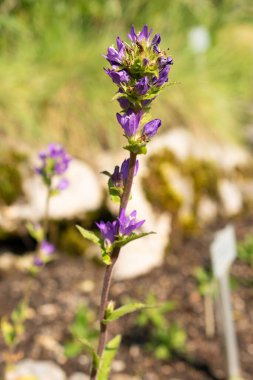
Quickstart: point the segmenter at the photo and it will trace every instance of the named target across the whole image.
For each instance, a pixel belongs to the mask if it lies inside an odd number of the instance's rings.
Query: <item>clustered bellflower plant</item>
[[[44,220],[43,227],[39,224],[31,225],[33,224],[28,224],[28,229],[31,236],[37,241],[38,245],[37,251],[34,260],[32,271],[35,272],[41,268],[47,263],[52,260],[55,249],[55,246],[48,241],[49,204],[52,197],[57,195],[69,187],[69,183],[65,176],[72,158],[68,155],[63,147],[58,144],[52,143],[47,146],[47,149],[40,152],[38,156],[40,163],[35,167],[35,171],[41,178],[47,190],[47,193],[45,207]]]
[[[71,158],[61,146],[57,144],[49,144],[46,150],[39,153],[40,164],[36,166],[35,171],[42,179],[47,189],[47,196],[45,206],[44,221],[43,226],[38,223],[27,223],[27,230],[37,243],[36,253],[32,265],[28,268],[31,275],[36,275],[48,262],[52,260],[55,250],[55,246],[48,241],[48,228],[49,206],[49,202],[52,196],[57,195],[68,187],[68,181],[64,176],[69,166]],[[18,306],[14,309],[9,317],[5,316],[0,319],[0,329],[5,343],[8,349],[4,353],[6,364],[6,373],[20,357],[15,351],[23,336],[25,331],[25,322],[28,317],[30,293],[32,288],[32,278],[30,278],[28,285],[25,289],[24,296]]]
[[[129,158],[125,159],[121,165],[117,165],[112,173],[107,171],[103,172],[109,177],[108,184],[109,193],[113,201],[119,202],[119,214],[113,221],[100,221],[96,224],[98,228],[97,232],[88,231],[79,226],[77,226],[83,236],[101,247],[103,261],[106,265],[100,304],[100,334],[97,351],[87,342],[83,342],[93,358],[90,380],[108,379],[111,364],[120,343],[120,335],[107,342],[107,335],[109,323],[128,313],[148,306],[141,303],[124,305],[118,309],[114,309],[114,304],[109,301],[109,293],[113,269],[120,253],[121,248],[130,242],[152,233],[143,233],[138,231],[145,221],[138,219],[136,209],[128,213],[127,208],[131,193],[133,179],[137,174],[139,166],[138,155],[147,153],[147,144],[157,133],[161,125],[161,119],[152,119],[150,111],[153,102],[164,87],[168,84],[169,74],[173,61],[166,51],[160,48],[161,37],[158,33],[152,36],[152,32],[146,24],[140,32],[136,32],[133,25],[128,36],[129,40],[125,42],[117,37],[116,46],[109,47],[105,58],[111,66],[104,69],[106,73],[118,87],[115,97],[122,109],[115,115],[128,143],[123,148],[129,151]]]

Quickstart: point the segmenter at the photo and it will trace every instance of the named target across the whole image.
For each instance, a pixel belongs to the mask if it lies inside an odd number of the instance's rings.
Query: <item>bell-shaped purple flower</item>
[[[127,109],[130,107],[130,103],[128,99],[125,97],[120,97],[117,99],[122,109],[126,110]]]
[[[99,229],[101,233],[104,238],[104,242],[106,246],[110,246],[114,241],[118,232],[119,224],[117,220],[116,220],[112,222],[107,222],[101,221],[98,223],[96,223],[96,224]]]
[[[68,179],[64,178],[61,178],[57,186],[57,189],[60,191],[62,191],[68,188],[69,187],[69,183]]]
[[[36,267],[42,267],[44,264],[44,262],[39,255],[36,255],[33,260],[33,265]]]
[[[153,84],[154,84],[159,87],[161,86],[168,81],[168,76],[170,69],[170,65],[168,65],[164,67],[159,73],[159,77],[154,79]]]
[[[33,264],[36,267],[41,267],[47,263],[52,260],[54,251],[55,253],[55,246],[49,242],[45,240],[43,240],[40,244],[38,254],[34,257]]]
[[[151,138],[156,134],[158,129],[161,125],[161,120],[159,119],[155,119],[145,124],[142,130],[142,135],[146,138],[150,139]]]
[[[117,187],[118,188],[123,188],[127,180],[128,176],[129,168],[129,164],[130,160],[129,159],[125,159],[121,165],[121,168],[118,167],[120,166],[116,166],[113,173],[110,178],[110,179],[112,182],[113,186]],[[137,174],[139,166],[139,162],[137,159],[136,162],[134,172],[134,177]]]
[[[55,246],[47,241],[45,240],[43,241],[42,242],[40,246],[40,251],[43,255],[48,256],[52,255],[53,254],[55,250]]]
[[[142,226],[145,221],[146,220],[144,220],[137,222],[136,220],[136,216],[137,212],[135,211],[134,211],[127,217],[124,209],[122,209],[118,218],[119,226],[119,231],[121,235],[131,235],[134,231]]]
[[[151,45],[152,47],[153,45],[153,50],[157,53],[159,53],[160,52],[158,46],[160,44],[161,40],[160,34],[155,34],[155,35],[152,40]]]
[[[144,38],[148,43],[149,39],[149,38],[152,33],[152,28],[149,32],[148,30],[148,26],[146,25],[144,25],[141,31],[137,35],[134,28],[134,26],[132,26],[129,34],[128,35],[129,39],[134,43],[136,43],[137,39],[140,43]]]
[[[125,54],[124,52],[125,48],[124,44],[118,36],[117,38],[117,46],[118,50],[113,46],[109,47],[107,53],[104,57],[109,61],[111,65],[120,65],[122,62],[123,57],[124,59]]]
[[[138,95],[145,95],[148,91],[150,87],[148,77],[146,76],[142,78],[135,84],[135,90]]]
[[[118,71],[109,69],[104,69],[105,72],[110,76],[114,83],[117,83],[115,84],[120,85],[122,83],[128,83],[130,79],[130,77],[126,70],[122,70]]]
[[[173,60],[172,57],[168,57],[162,56],[163,57],[159,57],[157,61],[158,61],[158,64],[161,69],[168,65],[172,65],[173,64]]]
[[[136,114],[134,111],[130,110],[128,112],[122,115],[118,113],[116,114],[117,118],[118,121],[124,130],[127,137],[131,137],[135,135],[138,132],[141,115],[143,113],[140,112]]]
[[[130,161],[129,159],[125,159],[122,164],[121,167],[121,171],[120,171],[122,176],[123,182],[125,185],[128,175],[129,169],[129,165]],[[134,170],[134,176],[136,176],[139,168],[139,162],[137,159],[136,162]]]
[[[135,43],[137,39],[137,35],[135,31],[134,27],[132,24],[130,31],[130,33],[128,35],[129,39],[134,43]]]
[[[152,40],[151,45],[154,46],[158,46],[160,44],[161,40],[160,34],[155,34]]]
[[[138,40],[141,41],[144,39],[148,42],[149,40],[149,38],[152,33],[152,29],[151,28],[149,32],[148,30],[148,26],[146,25],[144,25],[142,30],[138,35]]]

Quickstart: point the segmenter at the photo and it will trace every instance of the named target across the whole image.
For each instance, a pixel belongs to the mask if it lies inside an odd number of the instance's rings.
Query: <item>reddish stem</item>
[[[111,255],[111,265],[107,266],[105,271],[102,290],[101,296],[100,309],[100,332],[98,348],[97,353],[100,358],[106,345],[106,341],[108,328],[107,324],[104,324],[103,321],[105,319],[105,315],[109,297],[109,294],[112,277],[112,273],[120,252],[120,247],[116,247],[113,251]],[[123,194],[121,200],[119,212],[120,213],[122,209],[126,209],[128,204],[129,199],[131,192],[134,175],[137,155],[131,152],[129,162],[129,170],[127,180],[125,185]],[[93,362],[90,378],[90,380],[96,380],[97,370]]]

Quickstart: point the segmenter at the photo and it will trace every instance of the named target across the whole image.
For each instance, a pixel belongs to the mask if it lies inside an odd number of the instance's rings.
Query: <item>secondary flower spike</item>
[[[55,190],[61,191],[67,188],[69,183],[67,179],[63,177],[63,176],[69,168],[69,164],[72,159],[66,152],[64,148],[58,144],[49,144],[46,150],[39,153],[39,158],[41,162],[40,165],[35,168],[36,172],[41,176],[45,184],[50,188],[55,185]],[[54,178],[58,178],[58,183],[53,185]]]

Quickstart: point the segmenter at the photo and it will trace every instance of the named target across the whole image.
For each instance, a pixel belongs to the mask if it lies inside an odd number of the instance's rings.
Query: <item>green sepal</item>
[[[78,225],[76,225],[76,227],[84,238],[89,240],[98,245],[101,246],[101,241],[98,235],[94,232],[87,230],[82,227]]]
[[[137,234],[133,233],[131,235],[127,236],[120,236],[112,243],[113,248],[118,247],[122,247],[129,243],[129,242],[133,241],[151,234],[155,234],[156,233],[152,231],[152,232],[145,233],[141,233]]]
[[[140,143],[134,142],[136,143],[132,143],[124,147],[124,149],[125,149],[135,154],[146,154],[147,152],[147,148],[145,143]]]
[[[108,342],[104,350],[100,359],[98,372],[97,375],[97,380],[108,380],[109,375],[111,367],[111,364],[118,350],[121,341],[121,337],[122,336],[118,335],[117,336],[112,339],[112,340]]]
[[[122,93],[118,92],[113,96],[112,100],[116,100],[121,97],[122,97]]]
[[[129,304],[123,305],[123,306],[115,310],[107,309],[106,312],[106,317],[103,321],[104,324],[106,324],[116,320],[125,315],[136,311],[142,309],[146,308],[150,308],[154,307],[154,306],[141,303],[131,303]]]
[[[110,264],[111,266],[111,258],[109,253],[106,249],[102,249],[102,259],[103,263],[109,266]]]
[[[102,171],[101,174],[103,174],[109,177],[111,177],[111,173],[107,171]]]
[[[97,370],[99,367],[100,360],[96,352],[92,346],[89,342],[89,341],[84,338],[79,338],[79,340],[82,344],[85,349],[89,352],[92,357],[92,360],[94,365]]]
[[[111,180],[109,180],[108,183],[108,187],[109,193],[111,198],[114,202],[119,203],[122,195],[123,193],[123,188],[119,187],[117,187],[113,185]]]

